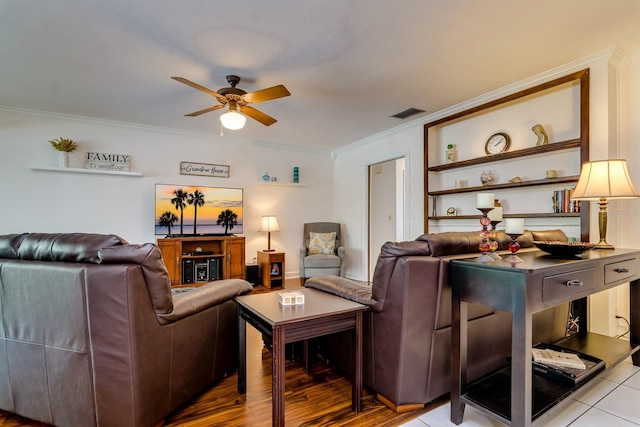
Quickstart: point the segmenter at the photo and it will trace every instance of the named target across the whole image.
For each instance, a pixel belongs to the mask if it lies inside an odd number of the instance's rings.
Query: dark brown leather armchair
[[[310,278],[305,285],[368,305],[371,310],[364,315],[363,351],[365,384],[378,393],[378,398],[393,409],[400,412],[419,408],[450,391],[450,358],[451,288],[449,282],[449,261],[454,258],[468,257],[477,252],[480,239],[478,232],[451,232],[423,235],[414,241],[384,243],[381,249],[371,286],[340,277],[320,276]],[[511,348],[511,314],[478,305],[469,305],[468,344],[469,357],[466,374],[473,379],[504,365]],[[568,305],[537,314],[534,320],[534,342],[554,342],[563,337],[566,332]],[[351,339],[343,334],[330,336],[329,342],[329,359],[345,372],[350,372]],[[522,248],[531,248],[534,240],[568,240],[561,230],[535,232],[526,232],[518,240]],[[506,248],[511,238],[500,231],[497,238],[500,250]]]
[[[232,297],[251,292],[251,284],[242,280],[224,280],[208,283],[190,292],[173,294],[160,250],[153,244],[131,245],[115,235],[79,234],[40,234],[0,235],[0,409],[57,426],[153,426],[180,405],[216,381],[235,371],[237,367],[237,309]]]

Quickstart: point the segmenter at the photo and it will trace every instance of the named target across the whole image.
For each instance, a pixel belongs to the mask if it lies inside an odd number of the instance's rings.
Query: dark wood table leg
[[[361,412],[362,407],[363,361],[362,351],[363,353],[362,320],[363,316],[362,311],[356,311],[355,316],[354,345],[352,389],[352,410],[355,412]]]
[[[285,383],[284,379],[285,371],[285,331],[283,327],[278,326],[274,326],[272,336],[272,426],[277,427],[284,427],[284,413]]]
[[[246,322],[240,315],[238,312],[237,322],[238,326],[238,375],[237,373],[238,380],[237,385],[238,389],[238,393],[242,395],[246,393]]]
[[[303,361],[305,373],[308,375],[311,373],[311,367],[312,361],[309,352],[309,341],[310,340],[307,339],[303,340]]]
[[[532,315],[526,311],[525,295],[521,295],[522,301],[516,301],[515,306],[519,308],[512,312],[512,338],[511,377],[511,425],[521,427],[527,427],[531,426],[532,420],[532,400],[531,395],[532,389],[532,368],[531,357],[532,335]]]
[[[453,289],[452,298],[451,339],[452,350],[451,355],[451,391],[450,395],[451,407],[451,411],[450,418],[451,422],[457,425],[461,424],[464,418],[465,404],[461,402],[461,397],[465,390],[466,378],[467,352],[467,329],[468,311],[467,304],[461,301],[459,294],[460,293]]]
[[[634,345],[640,345],[640,279],[630,282],[630,342]],[[632,361],[635,366],[640,366],[640,350],[632,354]]]

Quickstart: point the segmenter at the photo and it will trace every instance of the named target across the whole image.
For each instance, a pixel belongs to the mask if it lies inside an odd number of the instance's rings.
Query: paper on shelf
[[[562,352],[549,349],[537,349],[535,348],[531,350],[535,362],[541,363],[553,366],[564,367],[578,369],[586,369],[586,366],[576,353]]]

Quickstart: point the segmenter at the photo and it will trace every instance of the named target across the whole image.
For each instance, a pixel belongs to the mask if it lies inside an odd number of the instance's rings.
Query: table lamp
[[[627,169],[626,160],[618,159],[587,162],[583,164],[579,180],[575,189],[571,197],[572,200],[599,200],[599,229],[600,239],[594,248],[599,249],[614,249],[614,246],[606,242],[607,222],[607,209],[608,199],[622,199],[640,197],[635,188],[631,180]]]
[[[270,246],[270,235],[273,230],[275,232],[280,230],[277,220],[275,216],[271,215],[272,216],[262,216],[261,223],[259,230],[261,232],[268,232],[268,248],[263,250],[265,252],[269,252],[274,251]]]

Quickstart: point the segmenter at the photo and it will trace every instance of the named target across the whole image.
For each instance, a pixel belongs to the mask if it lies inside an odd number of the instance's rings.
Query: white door
[[[404,236],[405,188],[405,157],[370,165],[368,169],[369,195],[368,212],[368,229],[369,277],[367,281],[371,281],[381,246],[388,241],[402,241]]]

